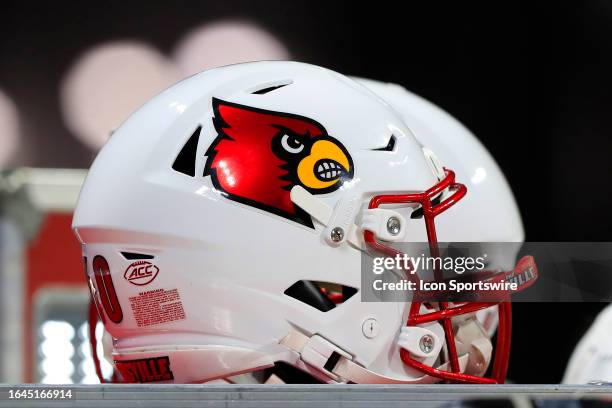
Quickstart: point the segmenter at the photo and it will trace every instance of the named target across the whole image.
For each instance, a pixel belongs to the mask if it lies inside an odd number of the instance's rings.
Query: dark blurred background
[[[0,95],[5,106],[5,127],[0,129],[0,168],[22,166],[88,168],[104,135],[125,112],[115,112],[140,101],[128,100],[130,82],[146,96],[193,72],[193,67],[227,61],[207,51],[223,54],[225,47],[259,39],[262,55],[272,58],[290,58],[320,65],[348,74],[398,83],[449,111],[475,133],[496,158],[509,180],[522,212],[528,241],[609,241],[612,219],[607,212],[612,193],[608,187],[612,166],[611,109],[612,97],[612,2],[604,0],[574,2],[570,4],[530,2],[449,2],[233,1],[148,1],[50,2],[3,1],[0,13]],[[570,352],[603,304],[516,304],[510,378],[517,383],[559,383]],[[151,60],[165,68],[134,75],[129,66],[151,68]],[[103,89],[88,88],[97,73],[106,78],[99,81]],[[120,78],[121,89],[112,90],[112,78]],[[18,117],[19,129],[6,125]],[[92,93],[101,99],[91,103]],[[96,60],[95,51],[103,51]]]

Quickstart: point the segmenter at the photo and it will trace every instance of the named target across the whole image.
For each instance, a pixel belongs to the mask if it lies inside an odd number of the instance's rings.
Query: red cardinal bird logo
[[[324,127],[313,119],[293,114],[265,110],[228,102],[213,98],[214,125],[218,135],[206,152],[207,158],[204,175],[210,176],[215,188],[223,192],[227,198],[284,217],[312,228],[313,224],[309,215],[290,200],[290,190],[299,184],[313,194],[329,193],[335,191],[346,181],[353,177],[354,171],[352,159],[346,149],[339,141],[328,135]]]

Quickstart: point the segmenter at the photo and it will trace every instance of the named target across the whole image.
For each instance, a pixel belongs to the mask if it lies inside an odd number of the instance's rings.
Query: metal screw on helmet
[[[392,235],[398,235],[400,231],[401,227],[401,223],[399,219],[396,217],[390,217],[387,222],[387,228],[388,232]]]
[[[435,341],[433,337],[429,335],[425,335],[423,336],[422,336],[419,342],[419,346],[421,350],[425,353],[429,353],[433,350]]]
[[[374,338],[379,334],[380,330],[380,325],[376,318],[370,317],[363,321],[362,326],[362,331],[365,337],[369,339],[373,339]]]
[[[343,240],[344,236],[344,230],[340,227],[336,227],[332,229],[330,235],[332,241],[335,242],[339,242]]]

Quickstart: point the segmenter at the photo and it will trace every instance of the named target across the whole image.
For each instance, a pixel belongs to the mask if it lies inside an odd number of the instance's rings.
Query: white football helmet
[[[576,384],[603,383],[612,384],[612,305],[609,305],[602,310],[596,318],[593,323],[576,346],[569,360],[562,382],[565,384]]]
[[[359,295],[361,258],[366,249],[385,252],[391,242],[483,241],[518,242],[524,240],[521,220],[510,189],[495,162],[473,135],[445,112],[400,87],[367,80],[354,80],[323,68],[297,62],[255,62],[224,67],[197,74],[164,91],[138,110],[116,131],[94,161],[81,193],[72,224],[83,250],[90,287],[101,318],[114,340],[113,358],[124,382],[206,382],[249,373],[259,381],[385,383],[428,383],[442,380],[475,383],[504,382],[509,354],[510,303],[480,303],[362,302]],[[492,258],[493,268],[506,270],[514,266],[516,252]],[[485,376],[494,351],[490,338],[496,326],[499,308],[497,356],[489,375]]]

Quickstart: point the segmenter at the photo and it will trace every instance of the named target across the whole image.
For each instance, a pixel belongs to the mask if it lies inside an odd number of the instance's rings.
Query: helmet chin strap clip
[[[292,202],[301,208],[317,221],[326,227],[324,231],[324,240],[331,246],[339,246],[347,242],[356,248],[361,250],[365,249],[359,228],[353,223],[360,208],[360,201],[356,195],[346,195],[340,199],[334,208],[333,208],[300,186],[294,186],[291,191],[290,195]]]
[[[398,346],[410,352],[412,356],[420,361],[433,366],[442,348],[443,341],[439,336],[439,334],[443,335],[443,332],[436,333],[428,327],[410,326],[404,326],[401,330],[397,342]],[[430,328],[435,328],[437,324],[429,324]]]
[[[329,341],[318,335],[309,336],[293,329],[288,335],[281,339],[280,344],[299,354],[302,361],[322,372],[330,378],[330,382],[342,383],[381,384],[419,384],[434,383],[438,381],[435,377],[425,375],[411,379],[401,379],[385,376],[370,370],[358,364],[352,360],[352,356]],[[467,355],[459,357],[461,367],[464,371],[467,361]],[[439,367],[439,369],[448,369],[448,362]]]

